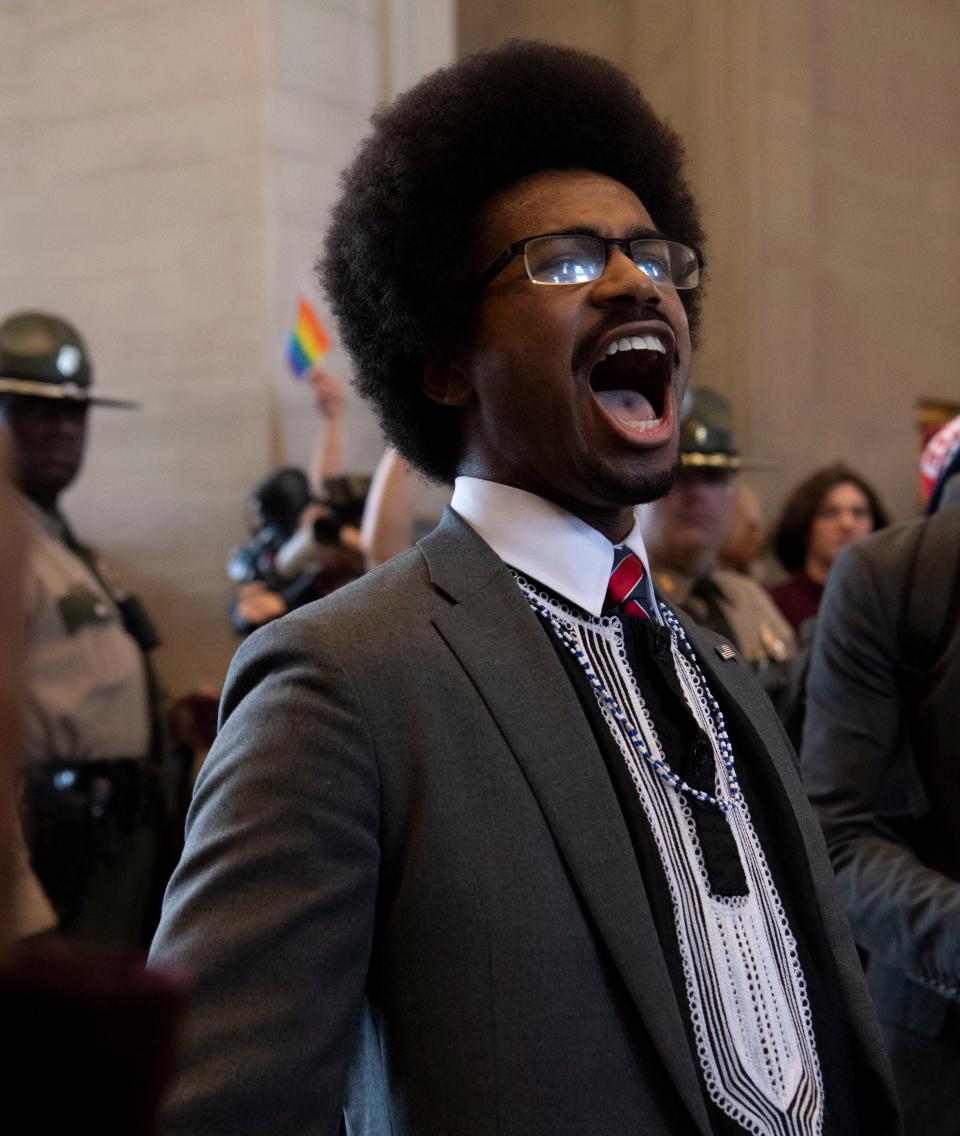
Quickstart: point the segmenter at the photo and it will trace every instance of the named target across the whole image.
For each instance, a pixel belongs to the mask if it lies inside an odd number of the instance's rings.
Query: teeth
[[[667,349],[660,337],[653,335],[623,337],[612,342],[606,347],[605,355],[611,355],[619,351],[642,350],[650,350],[663,354],[667,354]]]
[[[663,419],[661,418],[639,420],[639,419],[629,420],[625,420],[625,424],[631,428],[640,431],[646,431],[653,430],[662,425]]]

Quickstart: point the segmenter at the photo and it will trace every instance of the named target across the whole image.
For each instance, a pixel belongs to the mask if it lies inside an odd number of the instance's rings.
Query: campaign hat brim
[[[771,471],[777,468],[775,463],[743,458],[739,455],[722,452],[710,453],[703,453],[695,451],[682,451],[680,455],[681,464],[684,468],[703,469],[716,469],[736,471]]]
[[[45,381],[0,377],[0,393],[14,394],[26,397],[78,403],[125,409],[140,409],[140,404],[134,401],[112,398],[93,393],[87,388],[71,383],[53,383]]]

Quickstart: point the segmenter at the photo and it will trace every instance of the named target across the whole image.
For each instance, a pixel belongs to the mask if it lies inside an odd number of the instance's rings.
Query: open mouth
[[[631,435],[657,431],[668,415],[668,402],[672,369],[672,345],[663,335],[649,334],[622,336],[607,344],[604,357],[592,368],[589,380],[594,397],[610,418]]]

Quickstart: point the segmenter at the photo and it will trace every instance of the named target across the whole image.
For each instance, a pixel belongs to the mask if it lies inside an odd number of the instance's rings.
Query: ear
[[[442,405],[455,407],[464,405],[472,399],[474,393],[472,384],[466,369],[445,353],[438,353],[429,356],[424,360],[420,386],[425,395],[433,401]]]

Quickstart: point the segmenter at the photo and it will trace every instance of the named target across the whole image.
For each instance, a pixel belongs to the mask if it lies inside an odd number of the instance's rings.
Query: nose
[[[593,285],[592,301],[599,306],[623,304],[646,306],[658,305],[663,298],[661,290],[647,274],[638,267],[621,247],[612,246],[604,271]]]
[[[84,430],[86,414],[86,408],[66,405],[56,408],[50,419],[50,430],[52,434],[68,438],[74,438],[83,434]]]

